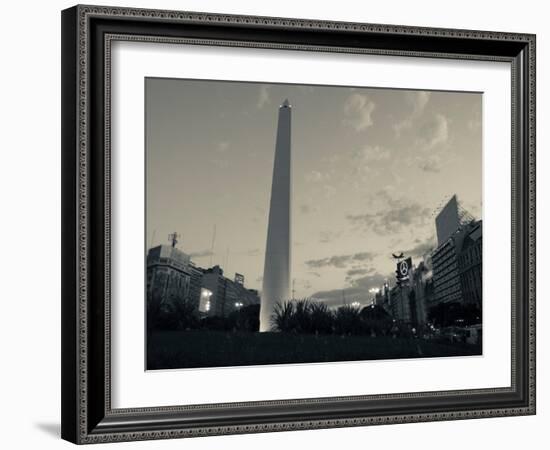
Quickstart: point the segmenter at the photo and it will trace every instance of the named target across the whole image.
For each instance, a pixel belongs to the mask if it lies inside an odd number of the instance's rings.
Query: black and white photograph
[[[144,81],[145,115],[145,219],[144,254],[145,349],[147,370],[384,360],[410,358],[473,357],[482,355],[483,315],[482,92],[401,89],[146,77]]]
[[[39,40],[14,31],[21,20],[5,21],[17,39],[4,40],[17,50],[18,69],[3,71],[13,82],[4,84],[10,118],[21,118],[19,126],[7,126],[6,157],[20,159],[24,172],[5,164],[7,205],[6,263],[15,270],[6,295],[6,363],[7,404],[16,419],[8,431],[9,440],[44,449],[60,445],[134,442],[141,447],[188,445],[264,449],[352,446],[462,449],[467,446],[518,449],[540,441],[547,418],[536,407],[549,399],[536,377],[544,363],[536,344],[548,332],[535,321],[547,302],[537,302],[537,247],[544,247],[545,233],[536,234],[537,221],[546,219],[543,199],[537,207],[537,168],[546,166],[537,156],[537,109],[544,109],[545,86],[535,81],[546,63],[536,56],[549,33],[536,2],[512,6],[468,1],[444,9],[435,0],[379,2],[361,6],[358,2],[307,3],[284,0],[271,4],[237,0],[229,3],[217,0],[126,4],[115,0],[113,5],[40,5],[29,18]],[[60,291],[58,306],[31,292],[36,285],[43,292],[49,284]],[[61,150],[54,158],[42,143],[55,138]],[[29,252],[44,255],[46,264],[29,265]],[[55,187],[57,207],[49,207],[47,185]],[[23,95],[36,83],[44,101]],[[56,213],[51,229],[43,229],[49,209]],[[25,187],[28,199],[17,198]]]

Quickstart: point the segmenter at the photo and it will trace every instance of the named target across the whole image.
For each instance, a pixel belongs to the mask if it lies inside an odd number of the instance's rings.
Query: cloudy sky
[[[482,94],[468,93],[186,80],[147,78],[145,83],[146,109],[147,246],[168,243],[167,235],[176,230],[181,236],[178,247],[191,255],[198,266],[220,264],[229,278],[236,272],[245,274],[245,286],[261,290],[278,108],[286,97],[292,105],[292,162],[293,166],[292,269],[296,297],[315,297],[334,305],[341,303],[344,291],[347,301],[367,302],[369,289],[380,286],[387,277],[391,283],[394,267],[391,252],[404,251],[416,262],[435,242],[434,211],[454,193],[475,218],[481,215],[482,180],[481,123]],[[214,252],[211,247],[215,228]]]

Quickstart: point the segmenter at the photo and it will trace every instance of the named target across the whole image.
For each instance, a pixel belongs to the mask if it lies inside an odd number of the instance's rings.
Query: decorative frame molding
[[[76,6],[62,12],[62,234],[62,437],[78,444],[105,442],[382,424],[535,414],[535,44],[535,35],[523,34],[294,19],[91,6]],[[354,53],[510,62],[512,69],[512,385],[508,388],[483,389],[220,404],[127,409],[112,409],[110,398],[110,85],[111,43],[118,40]]]

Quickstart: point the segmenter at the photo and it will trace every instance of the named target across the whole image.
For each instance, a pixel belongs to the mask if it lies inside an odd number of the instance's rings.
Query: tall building
[[[475,219],[468,211],[462,207],[455,194],[448,201],[438,214],[435,220],[438,244],[441,245],[454,235],[456,231],[468,225]]]
[[[415,321],[415,325],[421,326],[427,323],[429,309],[433,301],[433,273],[431,267],[431,258],[425,258],[425,260],[420,262],[418,266],[415,268],[412,279],[412,292],[414,292]]]
[[[462,294],[459,274],[458,257],[464,236],[464,234],[460,229],[454,234],[439,246],[432,255],[433,269],[433,279],[435,294],[435,299],[437,303],[447,303],[460,302],[462,299]]]
[[[402,284],[400,285],[396,285],[391,288],[389,292],[389,311],[391,316],[396,320],[400,322],[410,324],[414,322],[414,315],[415,313],[414,308],[411,308],[410,296],[411,290],[409,284]]]
[[[432,255],[433,271],[434,301],[432,301],[429,315],[437,322],[451,324],[462,322],[477,323],[481,320],[482,286],[481,258],[481,236],[482,232],[481,221],[474,221],[462,226],[446,241],[437,248]]]
[[[469,213],[461,207],[455,195],[454,195],[443,208],[436,218],[436,226],[438,242],[438,246],[432,254],[433,277],[435,300],[438,303],[450,304],[450,303],[463,301],[462,288],[460,280],[459,263],[459,257],[465,237],[476,223],[477,223]]]
[[[224,276],[223,269],[216,265],[203,271],[201,292],[200,296],[199,311],[206,316],[226,317],[232,312],[247,306],[260,303],[260,299],[256,290],[248,289],[244,287],[244,278],[237,277],[235,281]]]
[[[201,290],[202,284],[202,280],[204,269],[197,267],[191,260],[188,269],[190,277],[189,298],[193,305],[196,310],[199,304]]]
[[[447,203],[441,210],[435,219],[437,236],[438,245],[440,245],[446,241],[450,237],[451,237],[460,226],[459,209],[456,195],[453,195]]]
[[[147,258],[147,300],[149,304],[154,303],[167,312],[171,311],[175,311],[179,303],[190,301],[194,301],[198,302],[198,296],[195,300],[190,298],[191,288],[191,283],[190,256],[178,249],[169,245],[160,245],[149,250]]]
[[[464,238],[461,251],[459,255],[459,273],[464,302],[467,304],[473,304],[480,308],[482,301],[482,222],[480,221],[473,225]]]
[[[260,332],[269,331],[271,327],[271,317],[276,303],[290,300],[291,246],[290,248],[291,227],[291,106],[287,98],[279,107],[278,121],[272,183],[266,246],[260,314]]]

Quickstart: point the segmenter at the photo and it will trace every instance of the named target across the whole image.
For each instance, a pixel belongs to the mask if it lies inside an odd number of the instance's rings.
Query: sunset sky
[[[278,109],[286,97],[292,105],[292,272],[296,298],[314,297],[333,305],[341,304],[343,290],[347,301],[365,302],[373,296],[367,291],[393,277],[394,263],[390,253],[403,250],[416,263],[435,242],[435,211],[455,193],[465,208],[477,218],[481,218],[482,180],[482,94],[445,92],[147,78],[145,84],[146,107],[147,247],[168,243],[168,234],[176,230],[181,236],[178,248],[189,254],[200,268],[219,263],[230,278],[237,272],[244,274],[246,287],[261,289]],[[213,255],[211,249],[214,226],[216,231]]]

